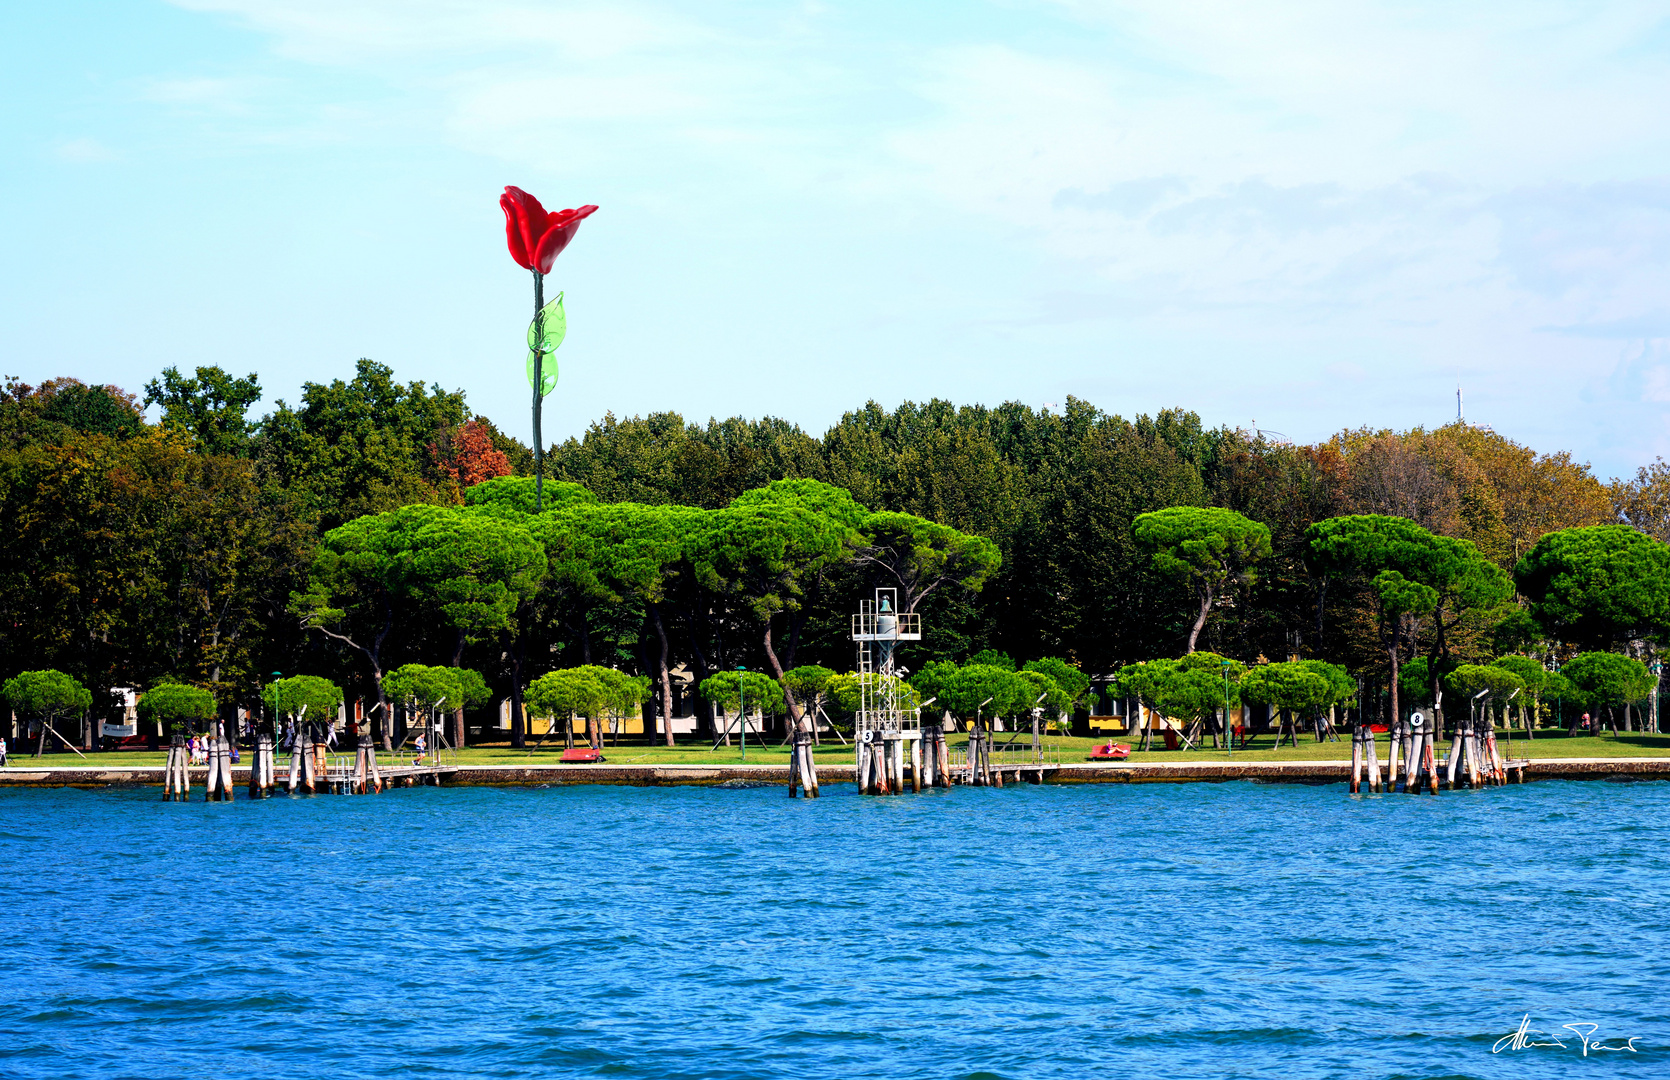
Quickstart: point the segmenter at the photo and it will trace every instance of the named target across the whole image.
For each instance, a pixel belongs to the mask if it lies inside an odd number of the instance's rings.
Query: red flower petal
[[[557,257],[572,240],[580,222],[598,209],[595,204],[579,208],[550,213],[546,220],[546,230],[536,246],[534,253],[534,265],[541,274],[549,273]]]
[[[544,232],[547,215],[538,199],[518,188],[507,186],[499,202],[506,216],[507,246],[514,260],[522,267],[532,269],[534,265],[533,255]]]

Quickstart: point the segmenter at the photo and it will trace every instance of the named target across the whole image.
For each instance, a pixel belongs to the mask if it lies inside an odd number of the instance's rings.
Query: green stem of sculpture
[[[532,416],[536,477],[536,514],[542,510],[543,456],[543,442],[541,428],[543,389],[542,376],[543,351],[539,348],[543,345],[543,275],[534,270],[534,292],[535,328],[534,339],[536,343],[534,362]]]

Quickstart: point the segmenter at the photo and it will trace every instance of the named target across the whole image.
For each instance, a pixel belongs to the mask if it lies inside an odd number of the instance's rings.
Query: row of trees
[[[535,516],[519,500],[532,455],[469,411],[462,393],[396,381],[388,367],[362,360],[350,379],[306,385],[299,402],[250,418],[260,381],[210,368],[163,372],[137,395],[62,379],[35,388],[10,380],[0,396],[0,674],[55,668],[77,677],[102,704],[109,688],[169,680],[209,688],[223,704],[251,700],[274,671],[319,673],[368,698],[379,697],[382,674],[413,663],[481,671],[492,697],[510,697],[548,672],[590,664],[649,679],[661,715],[677,692],[665,674],[685,664],[698,682],[739,665],[776,675],[799,666],[851,667],[846,615],[878,583],[903,589],[927,631],[908,662],[961,661],[988,647],[1022,658],[1059,656],[1094,674],[1198,649],[1244,659],[1304,657],[1335,664],[1402,698],[1404,663],[1427,658],[1429,694],[1450,671],[1520,650],[1555,664],[1582,650],[1651,654],[1661,633],[1662,541],[1670,525],[1670,469],[1659,462],[1608,486],[1563,453],[1540,454],[1479,428],[1345,432],[1321,444],[1298,447],[1235,428],[1209,429],[1183,410],[1128,420],[1075,400],[1059,411],[954,406],[942,401],[855,410],[818,438],[774,418],[689,424],[674,414],[603,420],[549,453],[555,511]],[[1591,603],[1594,582],[1573,566],[1620,559],[1641,571],[1610,602]],[[795,510],[772,482],[808,483]]]

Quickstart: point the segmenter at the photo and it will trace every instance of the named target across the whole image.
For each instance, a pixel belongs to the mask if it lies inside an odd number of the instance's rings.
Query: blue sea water
[[[1349,796],[1342,785],[1010,786],[874,800],[833,784],[819,801],[788,800],[783,788],[410,789],[381,795],[166,805],[155,791],[0,790],[0,1077],[1169,1077],[1670,1077],[1670,784],[1544,783],[1438,796]],[[1525,1016],[1566,1043],[1491,1053]],[[1637,1052],[1589,1050],[1562,1024],[1587,1024],[1610,1046],[1634,1036]]]

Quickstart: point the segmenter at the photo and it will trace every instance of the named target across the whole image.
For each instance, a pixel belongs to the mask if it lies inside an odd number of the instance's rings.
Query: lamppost
[[[741,749],[741,761],[746,762],[746,720],[744,676],[747,670],[744,665],[738,665],[736,669],[738,673],[740,731]]]

